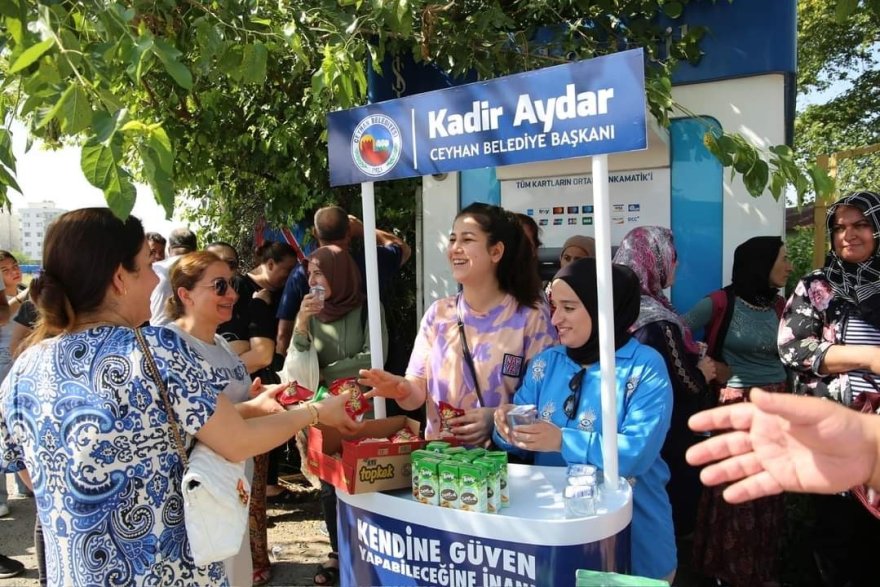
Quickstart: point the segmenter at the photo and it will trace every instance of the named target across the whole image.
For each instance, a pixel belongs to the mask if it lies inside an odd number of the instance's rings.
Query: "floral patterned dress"
[[[781,362],[795,372],[797,376],[794,392],[798,394],[825,397],[847,405],[852,404],[853,396],[848,373],[829,374],[823,375],[817,371],[825,354],[832,345],[843,343],[846,320],[858,310],[853,303],[835,294],[823,271],[816,270],[799,281],[784,310],[778,333],[778,345]]]
[[[23,352],[0,389],[0,470],[13,471],[26,467],[33,481],[38,513],[44,532],[49,585],[145,585],[168,586],[227,585],[223,563],[197,567],[193,562],[185,529],[180,485],[183,471],[159,392],[150,375],[131,328],[103,326],[47,340]],[[163,328],[149,327],[142,330],[168,390],[169,398],[187,444],[215,412],[218,393],[222,391],[228,378],[218,374],[174,332]]]

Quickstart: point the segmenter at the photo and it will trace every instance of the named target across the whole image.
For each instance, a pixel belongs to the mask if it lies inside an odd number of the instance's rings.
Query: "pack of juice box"
[[[422,449],[411,452],[413,498],[422,503],[466,511],[496,513],[509,505],[507,463],[507,453],[503,451],[488,451],[482,448],[467,448],[453,445],[444,441],[431,441]]]

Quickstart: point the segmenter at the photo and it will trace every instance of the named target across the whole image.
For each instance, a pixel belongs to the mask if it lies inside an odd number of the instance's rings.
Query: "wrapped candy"
[[[462,416],[466,413],[464,409],[457,408],[446,402],[440,401],[438,405],[438,409],[440,420],[440,435],[443,436],[453,435],[449,422],[450,419]]]
[[[388,440],[393,443],[411,442],[419,439],[418,435],[414,433],[407,428],[403,428],[390,436]]]
[[[307,401],[313,398],[314,392],[306,387],[301,385],[294,381],[289,383],[286,388],[283,388],[276,396],[276,400],[284,407],[295,405],[302,402]]]
[[[363,419],[363,415],[370,410],[370,401],[364,397],[363,391],[355,378],[341,378],[333,381],[329,387],[329,393],[333,395],[339,395],[347,391],[351,392],[350,398],[345,406],[346,413],[353,419],[359,421]]]

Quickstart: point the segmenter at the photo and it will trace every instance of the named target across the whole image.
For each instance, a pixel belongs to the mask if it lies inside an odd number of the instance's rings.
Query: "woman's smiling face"
[[[551,322],[557,329],[559,337],[561,343],[570,348],[578,348],[584,345],[589,339],[592,332],[592,318],[583,303],[568,283],[561,279],[557,279],[552,282],[551,288],[553,303],[555,307]]]

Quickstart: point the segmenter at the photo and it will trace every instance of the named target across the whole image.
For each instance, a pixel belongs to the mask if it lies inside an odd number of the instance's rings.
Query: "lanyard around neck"
[[[481,408],[485,406],[480,387],[477,379],[477,375],[474,362],[467,342],[461,309],[462,297],[459,293],[456,300],[457,323],[459,331],[463,356],[465,363],[469,369],[472,376],[474,388]]]

